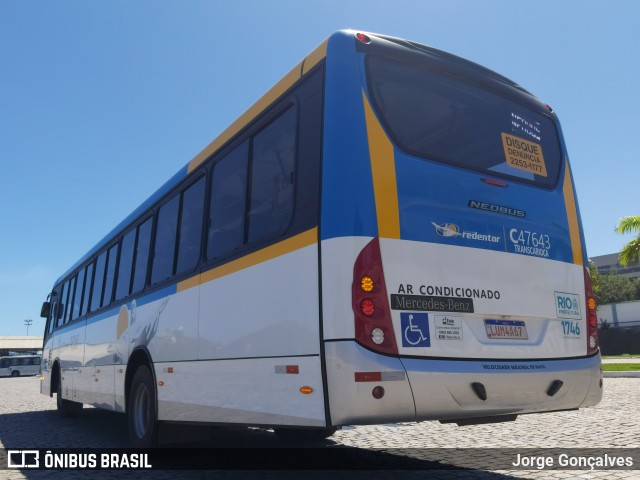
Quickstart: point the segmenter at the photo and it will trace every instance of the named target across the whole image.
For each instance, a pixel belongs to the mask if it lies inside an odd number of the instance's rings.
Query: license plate
[[[525,340],[527,341],[528,337],[525,321],[505,320],[498,320],[484,319],[485,328],[488,338],[493,339]]]

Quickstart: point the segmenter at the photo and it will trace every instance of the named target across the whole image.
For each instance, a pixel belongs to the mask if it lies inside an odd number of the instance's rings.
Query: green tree
[[[622,302],[636,300],[640,291],[640,279],[636,278],[623,277],[616,275],[599,275],[599,289],[594,293],[597,305],[599,305]]]
[[[589,271],[592,283],[592,286],[594,294],[598,292],[600,280],[600,275],[597,269],[597,266],[589,259],[588,263],[589,267]]]
[[[637,263],[640,257],[640,216],[628,216],[620,219],[615,229],[616,232],[621,234],[634,233],[638,234],[635,239],[632,240],[625,244],[619,254],[619,261],[622,266],[625,266],[630,263]]]

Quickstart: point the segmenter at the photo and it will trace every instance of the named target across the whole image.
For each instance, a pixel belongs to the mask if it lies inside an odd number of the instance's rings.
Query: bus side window
[[[192,185],[182,193],[182,199],[178,248],[178,255],[176,269],[176,274],[184,273],[193,270],[198,263],[200,258],[204,204],[206,177],[202,176],[197,182]]]
[[[82,296],[84,288],[85,270],[81,269],[77,276],[75,292],[72,310],[71,313],[71,320],[74,320],[80,317]]]
[[[69,292],[67,304],[65,313],[64,324],[68,323],[72,319],[74,300],[74,296],[77,278],[76,274],[69,283]]]
[[[292,220],[294,201],[294,187],[293,180],[295,176],[297,109],[293,106],[269,124],[253,138],[250,191],[250,206],[248,222],[248,243],[276,236],[284,232]]]
[[[58,286],[52,293],[50,300],[51,304],[50,312],[49,317],[47,321],[46,335],[51,334],[55,328],[58,317],[58,311],[60,307],[60,287]]]
[[[133,229],[125,235],[122,241],[122,246],[119,265],[115,299],[119,300],[129,295],[130,291],[133,264],[134,252],[136,237],[136,229]]]
[[[248,141],[245,141],[222,159],[216,163],[213,172],[210,203],[209,224],[207,250],[207,258],[211,259],[224,257],[243,245],[244,235],[244,222],[248,163]]]
[[[151,278],[152,285],[155,285],[172,276],[174,261],[180,196],[176,195],[161,207],[159,211],[156,232]]]
[[[114,283],[115,278],[116,264],[118,254],[118,250],[119,244],[117,243],[108,250],[108,255],[107,268],[105,277],[104,292],[102,306],[106,306],[110,304],[112,300]]]
[[[85,286],[82,304],[80,315],[83,315],[89,312],[89,302],[91,294],[91,288],[93,277],[94,263],[90,263],[86,268],[85,281]]]
[[[102,298],[104,277],[106,264],[106,259],[107,253],[105,250],[98,258],[96,265],[96,269],[94,279],[94,283],[92,295],[91,306],[91,310],[92,312],[98,309],[102,306]]]
[[[134,273],[132,289],[132,293],[140,292],[144,287],[146,283],[151,236],[152,226],[153,222],[151,217],[138,227],[138,236],[136,249]]]
[[[69,287],[69,282],[65,282],[65,283],[62,289],[62,296],[60,297],[60,301],[58,311],[58,315],[56,325],[58,327],[62,326],[64,322],[64,318],[66,313],[67,303]]]

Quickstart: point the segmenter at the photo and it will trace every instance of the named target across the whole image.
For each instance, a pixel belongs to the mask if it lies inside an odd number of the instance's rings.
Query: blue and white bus
[[[41,393],[56,397],[61,415],[73,415],[85,404],[127,414],[132,445],[152,445],[161,421],[268,426],[286,438],[322,438],[344,425],[433,420],[469,424],[514,420],[518,414],[575,409],[598,404],[603,392],[594,302],[574,185],[558,120],[553,110],[520,86],[490,70],[434,48],[388,36],[341,30],[327,39],[190,162],[57,280],[42,312],[46,318]]]

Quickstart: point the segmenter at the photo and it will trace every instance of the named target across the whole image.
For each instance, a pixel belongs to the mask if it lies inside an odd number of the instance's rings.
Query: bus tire
[[[127,417],[130,445],[135,448],[148,448],[156,445],[158,434],[156,391],[153,377],[149,369],[146,365],[142,365],[137,368],[132,381],[131,388],[128,396]]]
[[[280,440],[288,443],[299,442],[303,442],[312,443],[321,441],[333,435],[337,431],[337,427],[329,427],[325,428],[274,428],[274,432]]]
[[[82,409],[84,404],[68,400],[62,398],[62,382],[61,377],[58,380],[57,387],[56,404],[58,413],[64,418],[71,418],[77,416]]]
[[[11,372],[11,377],[16,377],[20,376],[20,372],[17,370],[15,370]]]

